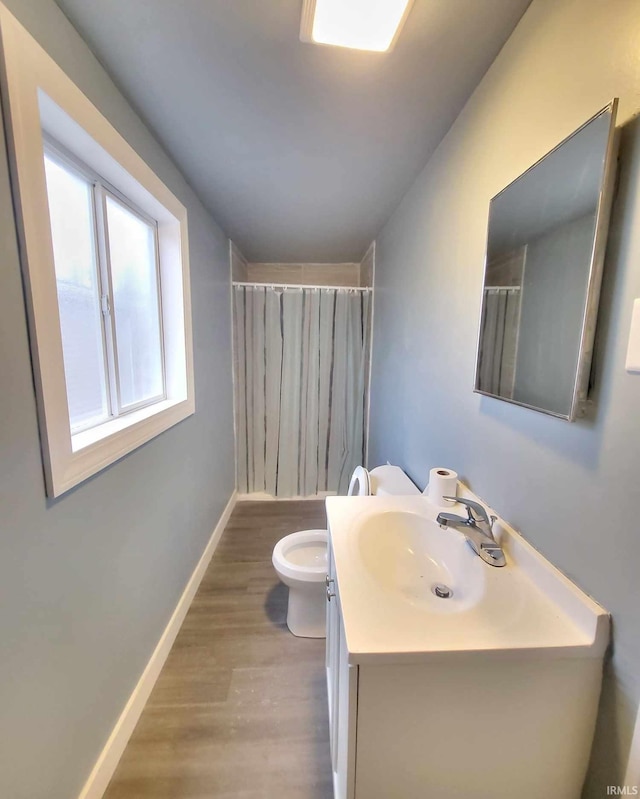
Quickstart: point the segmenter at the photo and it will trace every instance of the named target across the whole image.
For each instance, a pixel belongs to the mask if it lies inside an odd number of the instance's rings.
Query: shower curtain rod
[[[362,291],[367,292],[372,290],[372,287],[342,286],[321,285],[313,284],[290,284],[259,282],[250,282],[232,281],[232,285],[238,287],[261,287],[270,288],[293,289],[324,289],[339,290]]]

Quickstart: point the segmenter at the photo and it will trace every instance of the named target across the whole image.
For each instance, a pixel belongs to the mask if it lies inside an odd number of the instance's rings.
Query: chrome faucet
[[[506,565],[505,555],[502,549],[495,539],[493,533],[493,525],[497,518],[496,516],[489,517],[485,509],[479,502],[448,496],[443,498],[455,501],[466,506],[467,518],[452,513],[444,512],[439,513],[436,520],[441,528],[453,527],[463,533],[471,547],[482,560],[492,566],[501,567]]]

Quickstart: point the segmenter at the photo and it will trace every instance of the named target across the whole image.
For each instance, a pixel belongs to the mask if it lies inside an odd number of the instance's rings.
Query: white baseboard
[[[232,512],[237,500],[237,492],[234,491],[221,516],[202,555],[192,574],[162,635],[136,686],[125,706],[80,794],[78,799],[101,799],[114,773],[130,737],[136,725],[168,655]]]

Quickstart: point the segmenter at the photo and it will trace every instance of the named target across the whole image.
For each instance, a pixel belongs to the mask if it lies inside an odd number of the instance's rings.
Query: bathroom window
[[[5,72],[8,141],[30,330],[30,342],[47,494],[55,498],[195,412],[187,220],[187,210],[150,167],[9,12],[0,3],[0,31]]]
[[[76,161],[51,142],[46,142],[44,159],[70,427],[73,434],[166,398],[162,339],[160,283],[156,221],[148,217],[86,166]]]

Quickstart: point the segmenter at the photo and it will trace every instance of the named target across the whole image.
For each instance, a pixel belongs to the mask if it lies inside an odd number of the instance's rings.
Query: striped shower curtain
[[[513,399],[515,380],[521,293],[520,287],[486,287],[485,291],[480,346],[478,378],[478,388],[487,393]]]
[[[254,285],[234,286],[234,334],[238,489],[241,493],[264,492],[278,497],[309,496],[325,492],[346,493],[351,472],[364,458],[367,381],[370,334],[370,292],[357,290],[309,287],[277,287]]]

